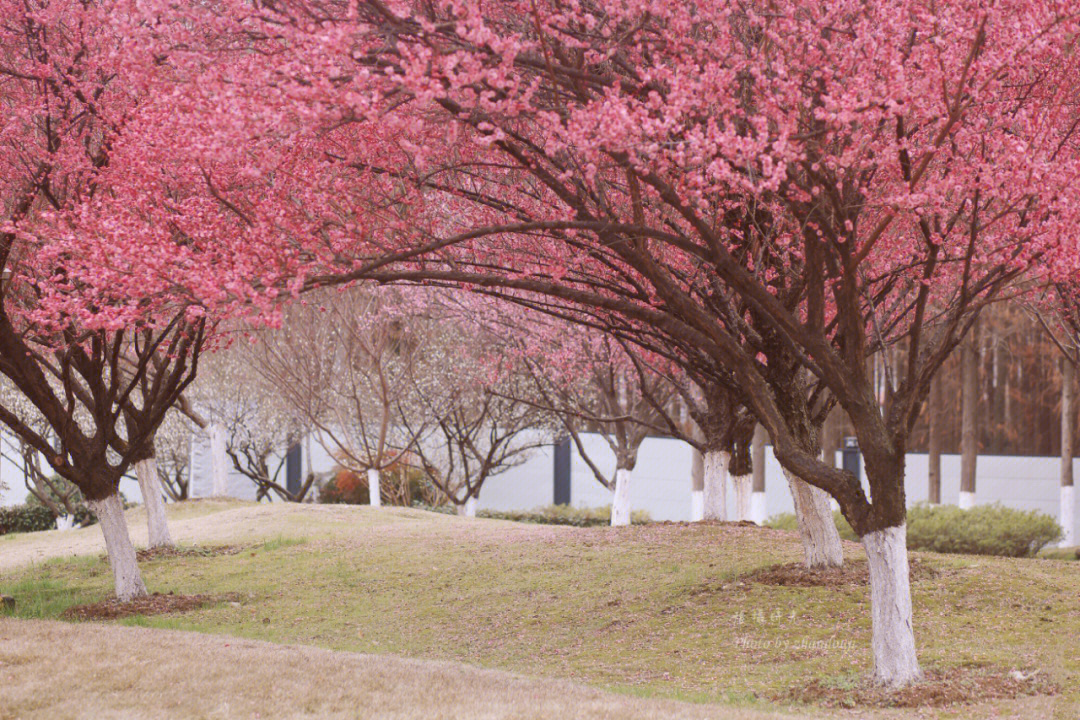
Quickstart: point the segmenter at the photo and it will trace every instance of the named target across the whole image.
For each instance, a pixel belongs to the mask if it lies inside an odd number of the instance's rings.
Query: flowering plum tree
[[[220,281],[215,295],[205,281],[185,283],[207,303],[270,302],[275,291],[360,279],[462,286],[597,328],[667,358],[696,379],[724,385],[763,424],[786,471],[835,497],[870,557],[874,670],[880,681],[900,685],[918,677],[907,570],[903,468],[905,444],[935,372],[964,336],[980,309],[1020,274],[1075,263],[1073,228],[1080,213],[1076,116],[1078,12],[1068,0],[888,0],[884,2],[777,0],[764,9],[731,0],[424,2],[417,0],[294,0],[274,3],[135,3],[148,19],[131,41],[133,52],[156,43],[185,89],[142,106],[130,129],[146,140],[116,169],[114,202],[80,218],[88,228],[138,230],[152,251],[98,274],[113,287],[148,290],[176,285],[172,256]],[[816,430],[834,402],[845,410],[858,437],[870,490],[820,457]],[[866,358],[902,341],[907,361],[879,405]],[[70,233],[71,247],[94,246],[116,232]],[[183,201],[134,202],[167,186],[181,188]]]

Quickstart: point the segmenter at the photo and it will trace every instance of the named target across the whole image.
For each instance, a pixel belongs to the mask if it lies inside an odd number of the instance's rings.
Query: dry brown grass
[[[572,718],[764,720],[778,716],[723,707],[643,699],[604,692],[563,681],[536,679],[454,663],[402,659],[275,644],[228,637],[139,628],[0,619],[0,719],[65,718],[374,718],[400,720],[512,718]]]

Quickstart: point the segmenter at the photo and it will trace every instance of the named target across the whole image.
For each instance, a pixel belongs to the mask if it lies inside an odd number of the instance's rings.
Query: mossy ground
[[[126,618],[121,624],[180,629],[344,650],[462,661],[476,665],[568,679],[638,695],[781,709],[774,699],[814,680],[848,682],[870,668],[868,594],[866,586],[784,587],[739,580],[756,569],[800,559],[798,537],[785,531],[722,525],[659,524],[625,529],[545,527],[451,517],[403,509],[342,508],[332,511],[292,507],[268,514],[261,505],[268,535],[237,555],[164,557],[141,563],[146,584],[153,592],[239,596],[239,603],[222,603],[184,614]],[[919,554],[920,560],[938,572],[913,584],[916,635],[922,664],[942,670],[959,666],[1038,671],[1062,689],[1053,699],[1005,701],[914,712],[960,717],[1024,714],[1037,701],[1040,715],[1075,718],[1080,708],[1080,563]],[[0,582],[0,593],[15,596],[19,617],[56,619],[71,605],[102,600],[110,591],[111,575],[99,556],[50,561],[9,573]],[[861,548],[849,543],[847,557],[861,559]],[[251,539],[207,532],[231,542]],[[198,520],[213,528],[213,516]]]

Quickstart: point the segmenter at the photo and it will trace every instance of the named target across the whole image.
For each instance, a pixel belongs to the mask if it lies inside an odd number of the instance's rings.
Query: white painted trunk
[[[692,490],[691,495],[691,509],[690,522],[698,522],[704,519],[704,490]]]
[[[114,578],[114,585],[117,598],[124,602],[148,594],[140,575],[135,550],[131,542],[121,500],[116,492],[103,499],[88,501],[87,505],[97,518],[105,539],[107,554]]]
[[[70,530],[74,528],[75,520],[74,516],[63,514],[57,516],[55,520],[56,529],[62,531]]]
[[[457,506],[457,515],[464,517],[475,517],[477,508],[477,498],[473,497],[469,497],[462,505]]]
[[[703,477],[704,481],[703,498],[704,510],[702,519],[726,521],[727,517],[726,503],[727,487],[727,472],[731,454],[725,451],[709,450],[704,453],[703,466]]]
[[[1060,523],[1063,530],[1063,536],[1060,545],[1063,547],[1070,547],[1077,544],[1075,533],[1075,499],[1074,486],[1062,486],[1060,490],[1060,499],[1061,503],[1060,514]]]
[[[226,446],[226,431],[224,426],[219,423],[214,423],[209,427],[211,454],[211,483],[213,496],[226,496],[228,492],[228,476]]]
[[[868,558],[871,596],[872,634],[872,646],[875,680],[886,685],[897,686],[905,685],[922,677],[917,658],[912,623],[912,609],[905,524],[865,534],[862,540]]]
[[[156,466],[156,460],[152,457],[136,463],[135,468],[145,510],[147,514],[149,547],[170,547],[174,545],[168,528],[166,511]]]
[[[752,517],[751,503],[752,487],[752,475],[748,474],[747,475],[735,476],[732,479],[735,493],[736,515],[736,520],[741,521],[751,521]]]
[[[975,504],[975,492],[960,491],[958,503],[959,508],[965,510],[973,508]]]
[[[381,475],[379,470],[375,469],[368,469],[366,473],[369,487],[370,506],[375,507],[382,507],[381,494]]]
[[[631,524],[631,512],[630,493],[631,471],[620,467],[616,472],[616,479],[611,512],[611,526],[627,526]]]
[[[828,494],[796,477],[784,470],[793,497],[796,515],[804,549],[804,563],[808,568],[827,567],[840,567],[843,563],[843,555],[841,541],[831,512]]]
[[[764,514],[768,512],[765,503],[765,493],[756,491],[750,499],[750,519],[760,525],[764,525],[769,518]]]

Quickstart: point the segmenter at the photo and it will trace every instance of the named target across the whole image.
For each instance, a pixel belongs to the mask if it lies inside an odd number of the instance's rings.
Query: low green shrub
[[[593,527],[610,525],[611,506],[582,508],[565,505],[548,505],[525,511],[503,511],[481,510],[477,511],[477,516],[482,518],[507,520],[519,522],[540,524],[567,525],[581,527]],[[456,510],[453,505],[431,506],[417,503],[413,506],[429,511],[453,514]],[[631,515],[631,524],[643,524],[651,522],[651,518],[646,511],[634,511]]]
[[[64,496],[74,508],[74,519],[76,527],[86,527],[96,523],[97,519],[85,502],[83,494],[74,484],[67,480],[58,476],[50,477],[51,486],[38,489],[47,493],[55,505],[61,508],[65,508]],[[32,493],[27,496],[27,502],[28,506],[48,508],[41,500]],[[125,508],[130,507],[126,499],[121,492],[120,496]]]
[[[1012,557],[1033,557],[1045,546],[1061,538],[1061,529],[1052,517],[1036,511],[1022,511],[995,504],[977,506],[969,510],[962,510],[954,506],[920,504],[908,509],[907,545],[911,549],[951,553],[993,555]]]
[[[975,554],[1014,557],[1035,557],[1043,547],[1061,538],[1061,531],[1054,519],[1036,511],[1022,511],[995,504],[977,506],[969,510],[962,510],[956,506],[920,504],[909,508],[907,516],[907,547],[912,550],[962,554]],[[778,529],[797,530],[795,514],[785,513],[768,519],[766,526]],[[854,541],[858,538],[840,512],[835,512],[834,518],[841,536],[845,539]]]
[[[55,529],[55,519],[52,513],[46,508],[40,505],[33,505],[26,504],[10,507],[0,507],[0,535],[11,533],[32,532]]]

